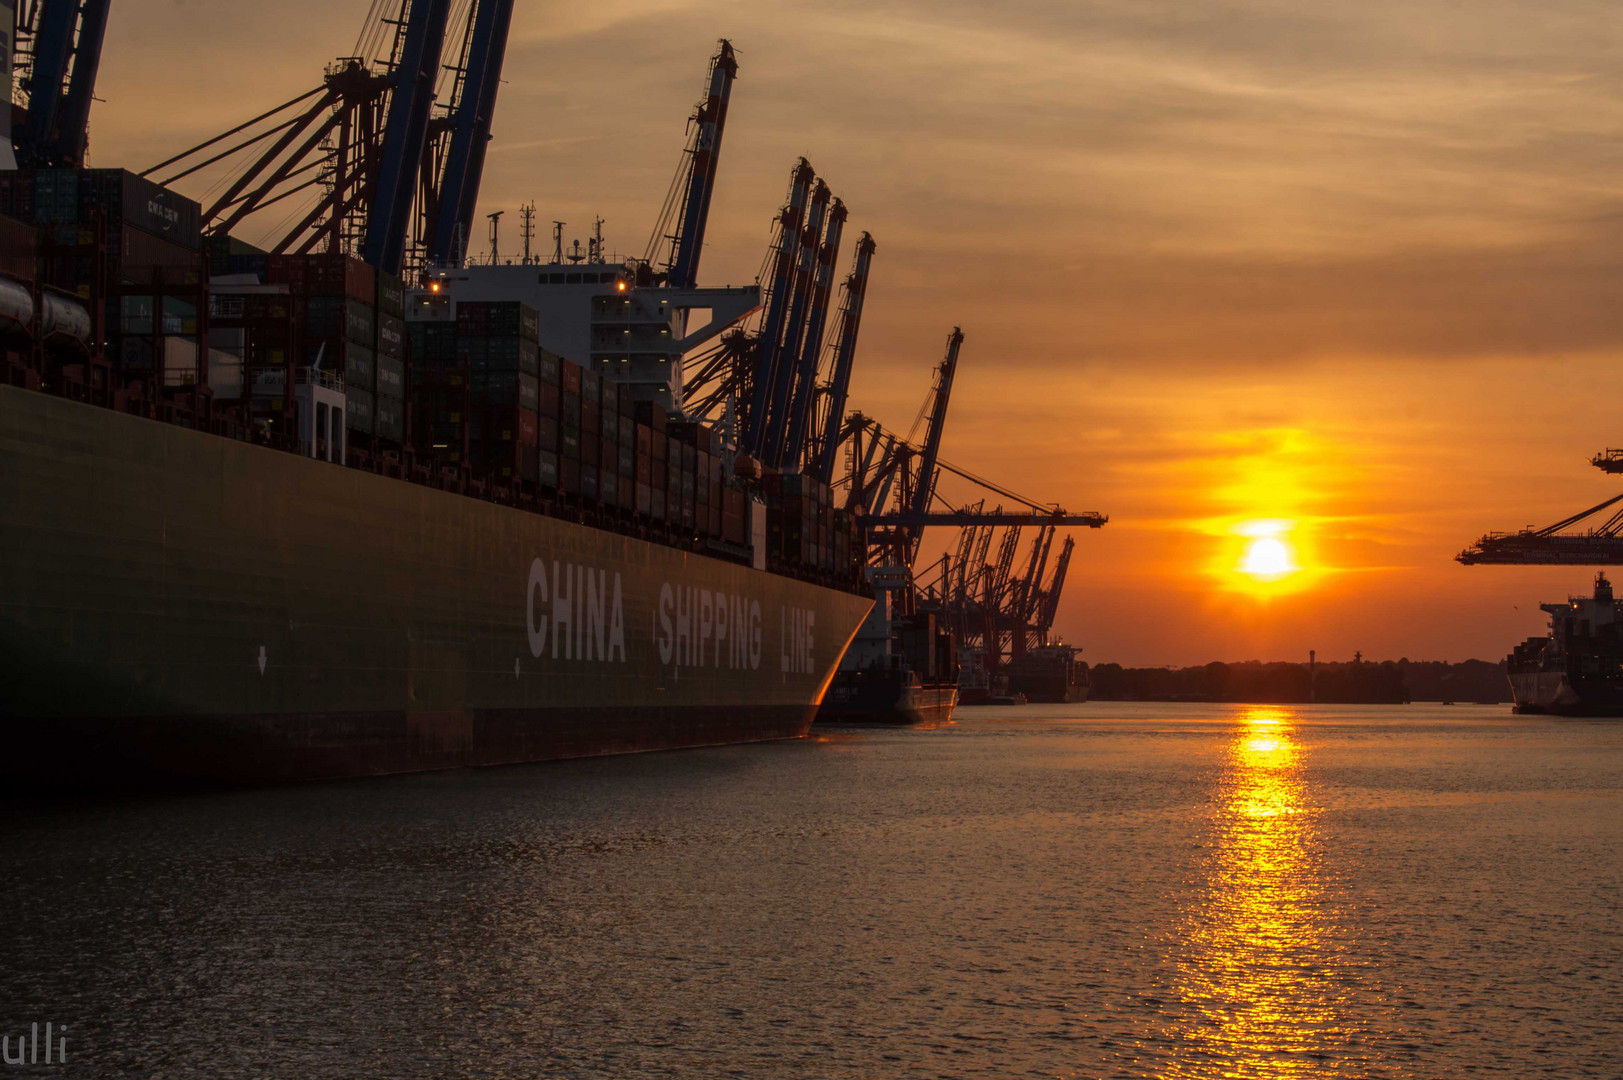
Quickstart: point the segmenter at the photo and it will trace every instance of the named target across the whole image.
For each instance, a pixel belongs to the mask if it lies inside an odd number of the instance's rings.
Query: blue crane
[[[912,515],[922,516],[928,513],[936,486],[940,447],[944,430],[963,334],[959,327],[954,327],[948,338],[946,356],[938,367],[927,430],[916,480],[906,512]],[[912,566],[922,534],[922,529],[905,527],[909,553],[904,565]]]
[[[777,350],[763,452],[764,463],[779,469],[789,457],[785,443],[789,409],[810,307],[810,301],[822,236],[831,196],[826,184],[819,178],[813,188],[807,220],[800,239],[787,320]]]
[[[459,263],[463,257],[474,217],[513,8],[514,0],[479,0],[451,115],[451,140],[437,184],[436,198],[426,257],[431,264]]]
[[[434,109],[453,0],[389,0],[383,6],[398,14],[367,21],[355,54],[328,69],[321,85],[142,172],[166,186],[212,168],[225,169],[223,192],[206,205],[202,223],[210,233],[228,233],[251,215],[274,205],[284,215],[292,198],[304,198],[306,210],[270,244],[272,252],[352,251],[391,274],[455,256],[471,227],[515,0],[457,0],[467,19],[462,25],[460,61],[446,69],[457,73],[447,108]],[[369,59],[375,46],[387,50],[375,63]]]
[[[688,140],[649,239],[643,260],[651,274],[656,266],[664,268],[653,277],[656,283],[679,289],[697,288],[699,262],[702,256],[705,233],[719,169],[719,156],[731,92],[739,70],[731,42],[721,38],[707,70],[704,97],[695,107],[688,121]]]
[[[800,158],[792,172],[789,199],[779,215],[779,226],[766,314],[756,351],[750,407],[741,448],[752,457],[758,458],[762,455],[775,372],[777,368],[801,237],[806,205],[815,175],[806,158]]]
[[[732,85],[737,75],[737,62],[730,42],[723,38],[710,66],[707,97],[695,113],[693,141],[689,153],[689,178],[680,214],[680,223],[668,272],[668,283],[675,288],[695,288],[706,227],[718,169],[720,150]]]
[[[817,387],[816,382],[818,364],[823,350],[824,331],[833,287],[835,265],[847,215],[843,202],[836,197],[830,206],[824,240],[818,252],[816,275],[812,284],[811,305],[800,353],[785,445],[784,460],[791,469],[807,465],[808,439]]]
[[[399,58],[392,74],[392,88],[380,160],[360,254],[366,262],[391,273],[398,273],[403,261],[432,108],[451,0],[413,0],[407,16]]]
[[[111,0],[41,0],[32,36],[32,59],[26,79],[29,103],[14,136],[20,164],[26,167],[50,166],[76,168],[84,167],[88,119]]]
[[[820,447],[820,460],[817,465],[819,481],[831,484],[836,465],[855,352],[872,257],[877,247],[869,233],[863,232],[857,243],[854,268],[844,284],[845,298],[841,312],[839,334]]]

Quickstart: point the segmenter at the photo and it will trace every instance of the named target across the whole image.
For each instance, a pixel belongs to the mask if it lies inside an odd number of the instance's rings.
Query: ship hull
[[[7,691],[0,699],[8,778],[34,787],[176,780],[274,782],[494,764],[803,736],[869,599],[528,512],[23,390],[0,386],[0,652]]]
[[[837,673],[816,717],[817,722],[827,724],[905,726],[950,721],[957,701],[957,687],[952,684],[914,684],[907,669],[886,671],[844,671]]]
[[[1623,717],[1623,680],[1596,678],[1572,677],[1561,671],[1511,671],[1509,679],[1517,713],[1566,716]]]
[[[1010,694],[1022,694],[1028,703],[1041,704],[1076,703],[1087,702],[1089,686],[1069,683],[1062,673],[1051,677],[1029,677],[1010,680]]]

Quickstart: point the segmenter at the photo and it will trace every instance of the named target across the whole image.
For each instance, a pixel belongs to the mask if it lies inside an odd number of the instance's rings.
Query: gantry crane
[[[85,166],[88,137],[88,120],[111,0],[26,0],[16,8],[16,25],[1,32],[14,33],[14,64],[23,71],[17,82],[28,98],[12,136],[16,166],[81,168]],[[12,155],[13,146],[4,146],[0,155]],[[11,167],[12,162],[0,162],[0,166]]]
[[[838,255],[848,211],[802,157],[791,172],[788,198],[775,220],[773,241],[768,256],[767,288],[757,329],[740,327],[723,335],[716,346],[689,359],[684,367],[685,409],[690,415],[714,418],[732,409],[739,433],[739,450],[771,469],[788,472],[832,473],[839,419],[848,389],[873,243],[866,232],[857,243],[856,268],[844,283],[838,331],[832,344],[825,339]],[[827,382],[818,381],[823,368],[832,368]]]
[[[1457,555],[1456,560],[1466,565],[1623,565],[1623,509],[1616,510],[1594,527],[1572,530],[1623,501],[1622,493],[1567,518],[1542,528],[1529,527],[1517,532],[1490,532]],[[1609,448],[1590,459],[1592,465],[1609,474],[1623,473],[1623,450]]]
[[[230,183],[203,211],[203,227],[210,233],[230,233],[251,216],[279,204],[284,215],[290,205],[306,211],[269,243],[272,252],[347,251],[390,273],[416,272],[430,263],[460,261],[471,228],[514,0],[470,0],[454,64],[442,65],[453,0],[389,0],[394,15],[366,25],[353,55],[336,61],[318,87],[144,171],[165,186],[217,167],[225,170]],[[437,88],[449,79],[448,103],[436,114]],[[382,58],[371,60],[372,51],[387,49]]]
[[[1622,493],[1568,518],[1542,528],[1530,528],[1511,533],[1501,532],[1487,533],[1455,558],[1466,565],[1623,565],[1623,509],[1616,510],[1596,527],[1579,531],[1567,531],[1623,501]]]
[[[645,254],[644,264],[662,266],[663,283],[678,289],[696,288],[708,217],[719,169],[720,152],[732,87],[739,69],[730,41],[721,39],[706,76],[706,97],[699,103],[690,121],[690,139]]]
[[[869,233],[863,231],[857,243],[853,270],[845,280],[831,378],[823,398],[819,442],[809,449],[808,460],[815,463],[818,479],[826,485],[832,482],[839,449],[841,423],[844,418],[870,268],[876,245]]]

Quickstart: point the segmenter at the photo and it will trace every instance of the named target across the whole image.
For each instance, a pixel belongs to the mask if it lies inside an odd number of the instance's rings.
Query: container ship
[[[1007,678],[1007,693],[1023,696],[1030,703],[1081,703],[1087,700],[1090,687],[1088,665],[1076,657],[1078,650],[1072,646],[1055,643],[1032,648],[1011,658],[1003,668]]]
[[[1517,646],[1507,659],[1507,672],[1517,713],[1574,716],[1623,716],[1623,620],[1611,584],[1603,572],[1597,576],[1592,595],[1571,597],[1565,602],[1539,605],[1551,617],[1548,635],[1530,638]]]
[[[310,780],[804,736],[848,643],[871,606],[860,525],[818,482],[782,496],[800,456],[775,468],[740,450],[738,433],[767,423],[759,410],[710,423],[684,398],[683,357],[764,306],[777,315],[799,289],[697,288],[696,270],[735,62],[725,41],[712,62],[677,191],[665,257],[613,258],[596,230],[586,249],[512,259],[473,264],[464,254],[512,0],[470,3],[454,96],[431,128],[429,106],[445,33],[444,0],[403,0],[389,25],[396,54],[376,67],[349,60],[330,69],[321,98],[277,145],[316,156],[259,162],[212,207],[130,171],[84,168],[83,118],[96,65],[72,50],[99,47],[106,6],[46,1],[19,30],[33,60],[12,162],[0,161],[0,642],[8,783],[50,787]],[[256,247],[230,231],[255,200],[276,202],[279,180],[321,168],[327,183],[291,236]],[[779,230],[820,250],[839,238],[796,218]],[[343,117],[378,117],[365,146]],[[804,333],[804,312],[779,324],[782,338]],[[767,374],[817,380],[785,364]]]

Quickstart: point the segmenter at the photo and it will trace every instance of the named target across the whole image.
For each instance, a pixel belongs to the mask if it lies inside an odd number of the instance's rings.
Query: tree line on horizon
[[[1502,703],[1512,700],[1504,663],[1472,660],[1455,663],[1440,661],[1412,661],[1406,658],[1395,661],[1322,662],[1310,667],[1309,663],[1248,661],[1235,663],[1216,662],[1184,668],[1126,668],[1112,662],[1090,666],[1091,700],[1195,701],[1265,703],[1405,703],[1415,701]]]

